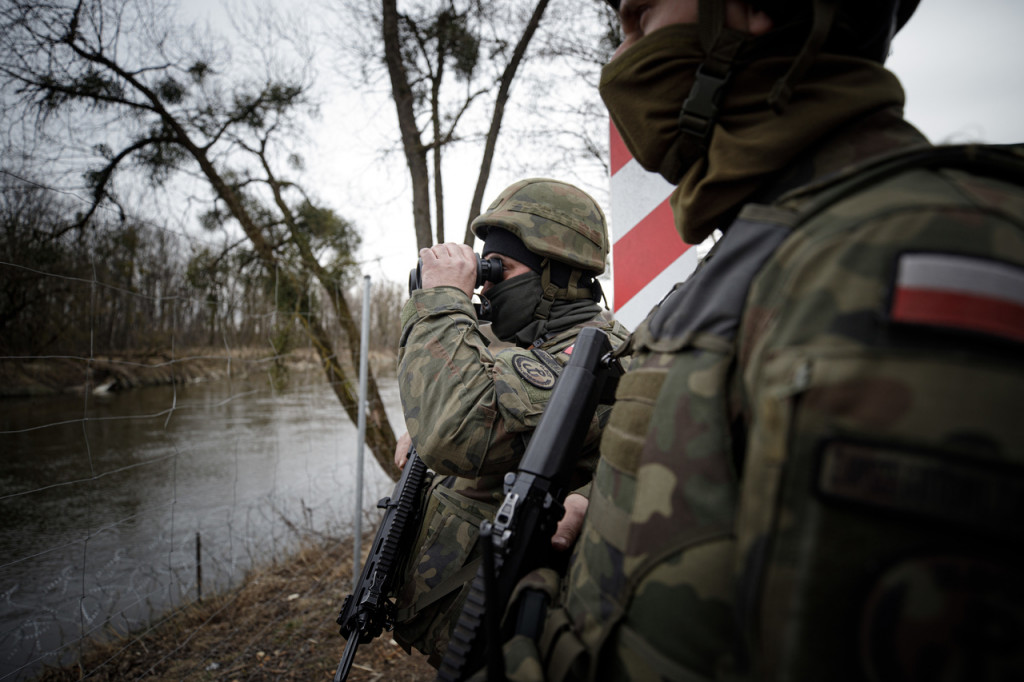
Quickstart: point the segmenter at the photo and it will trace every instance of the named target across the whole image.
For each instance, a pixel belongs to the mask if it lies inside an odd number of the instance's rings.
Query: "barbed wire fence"
[[[127,635],[126,648],[178,607],[236,585],[249,569],[286,555],[310,538],[344,537],[354,519],[356,427],[345,417],[310,345],[293,340],[287,353],[268,337],[291,331],[271,300],[225,301],[197,291],[180,278],[149,286],[125,285],[114,262],[117,248],[137,248],[138,242],[103,244],[69,230],[19,251],[8,236],[0,255],[4,337],[0,342],[0,512],[5,520],[0,539],[0,680],[30,679],[44,666],[74,662],[92,639]],[[203,238],[134,217],[133,223],[146,228],[133,239],[161,240],[152,269],[210,246]],[[364,499],[370,504],[393,484],[377,466],[369,466]],[[389,417],[398,429],[401,416],[395,383],[384,378],[380,388]],[[43,192],[61,191],[6,172],[7,182],[30,183]],[[70,267],[66,254],[78,254]],[[139,281],[148,273],[131,273]]]

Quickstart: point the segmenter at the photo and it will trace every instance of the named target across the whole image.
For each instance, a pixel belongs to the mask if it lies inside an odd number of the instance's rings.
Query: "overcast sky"
[[[900,77],[906,92],[906,117],[936,143],[977,141],[995,143],[1024,142],[1024,35],[1024,0],[922,0],[918,10],[894,41],[892,54],[886,65]],[[390,237],[366,235],[363,258],[384,257],[383,266],[371,269],[371,276],[403,277],[415,246],[410,227],[388,231]],[[485,204],[514,178],[495,178],[489,183]],[[407,193],[396,199],[401,216],[409,216]],[[463,220],[467,201],[453,204],[454,217]],[[392,178],[402,185],[408,185],[404,178]],[[446,188],[453,189],[450,178]]]
[[[1024,27],[1024,0],[922,0],[918,10],[895,40],[887,66],[899,76],[907,95],[906,117],[936,143],[974,141],[1004,143],[1024,141],[1024,53],[1020,35]],[[314,149],[307,158],[312,178],[322,198],[363,230],[362,260],[367,261],[366,272],[375,278],[385,277],[404,284],[410,267],[415,264],[415,241],[411,221],[411,192],[402,154],[394,154],[383,164],[379,150],[398,135],[391,101],[347,92],[324,108]],[[448,158],[445,183],[449,239],[460,240],[478,165],[479,150]],[[520,178],[506,176],[496,167],[485,194],[485,206],[502,188]],[[581,183],[601,201],[607,202],[607,178],[597,174]],[[192,13],[205,14],[223,3],[207,0],[182,0]],[[459,168],[468,170],[460,177]]]
[[[907,95],[906,116],[935,143],[979,141],[998,143],[1024,142],[1024,42],[1024,0],[922,0],[917,12],[894,40],[892,54],[886,65],[901,78]]]

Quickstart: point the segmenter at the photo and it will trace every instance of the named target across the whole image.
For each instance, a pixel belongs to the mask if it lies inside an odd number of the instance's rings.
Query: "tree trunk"
[[[413,95],[402,60],[400,43],[396,0],[382,0],[382,29],[385,48],[385,58],[392,87],[392,94],[395,102],[403,148],[412,183],[413,197],[413,216],[418,249],[427,248],[432,245],[430,213],[429,177],[426,156],[427,150],[421,141],[415,118]]]
[[[203,149],[199,148],[188,136],[175,119],[164,113],[165,120],[175,131],[181,144],[199,164],[202,171],[219,197],[225,202],[231,213],[239,222],[264,266],[270,271],[279,270],[289,280],[286,285],[295,286],[284,268],[277,268],[277,260],[272,248],[243,205],[239,196],[221,177]],[[378,463],[397,481],[398,475],[393,459],[396,442],[375,383],[371,381],[368,385],[368,401],[371,409],[367,414],[367,427],[366,440]],[[349,417],[356,422],[357,396],[352,395],[351,382],[338,362],[329,336],[316,319],[311,316],[307,328],[324,363],[324,371]],[[358,358],[358,343],[350,344]],[[354,329],[350,316],[346,316],[350,326]]]
[[[510,89],[517,70],[525,55],[527,48],[539,25],[548,4],[550,0],[539,0],[524,31],[513,52],[513,56],[503,72],[495,102],[490,126],[486,139],[485,148],[466,226],[464,242],[472,247],[474,240],[474,235],[471,228],[472,221],[480,215],[483,199],[493,162],[493,158],[506,104],[509,97]]]
[[[394,481],[399,479],[401,472],[394,463],[394,453],[397,443],[393,430],[390,425],[375,383],[371,373],[368,384],[365,440],[379,465]],[[311,338],[321,360],[323,369],[328,381],[346,412],[354,424],[358,422],[358,391],[353,389],[353,384],[338,361],[333,349],[329,336],[316,317],[300,317],[307,326],[307,332]]]
[[[361,334],[352,317],[348,303],[328,274],[316,259],[305,236],[297,226],[292,212],[281,194],[281,186],[274,175],[262,151],[259,155],[276,203],[299,251],[304,267],[315,276],[331,301],[339,322],[347,338],[350,358],[353,367],[360,367]],[[401,471],[394,465],[393,456],[397,442],[383,406],[374,376],[371,371],[368,375],[367,390],[368,407],[366,440],[382,468],[397,481]],[[329,336],[316,319],[311,317],[308,329],[320,355],[327,378],[351,418],[357,424],[357,396],[352,394],[351,381],[345,368],[338,363],[334,348]]]
[[[433,155],[435,219],[437,244],[444,243],[445,239],[444,207],[443,198],[442,165],[441,119],[439,90],[443,75],[445,59],[444,53],[438,55],[437,75],[433,79],[431,99],[433,134]]]

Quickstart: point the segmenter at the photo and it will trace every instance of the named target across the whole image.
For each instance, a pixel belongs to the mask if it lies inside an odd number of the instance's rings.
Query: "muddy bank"
[[[331,680],[345,645],[334,622],[346,594],[351,590],[352,560],[350,539],[312,542],[290,558],[252,572],[239,588],[181,609],[144,631],[85,646],[78,664],[48,669],[36,678],[38,682],[68,682],[86,677],[99,682],[113,682],[126,679],[171,680],[206,680],[211,682]],[[387,633],[358,649],[349,681],[354,682],[378,681],[413,682],[433,680],[437,674],[421,654],[407,655]]]
[[[195,348],[143,354],[101,355],[90,357],[56,356],[0,359],[0,398],[89,392],[96,393],[119,391],[148,386],[191,383],[208,380],[245,378],[256,374],[274,376],[286,372],[321,372],[321,362],[314,349],[299,349],[282,356],[276,356],[264,349]],[[371,351],[369,361],[375,376],[393,376],[395,369],[394,353]]]

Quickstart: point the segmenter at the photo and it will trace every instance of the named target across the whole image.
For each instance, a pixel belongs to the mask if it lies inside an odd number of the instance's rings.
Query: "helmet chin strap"
[[[542,260],[541,285],[543,293],[534,313],[534,320],[545,320],[549,319],[552,307],[555,301],[559,299],[572,301],[594,297],[593,291],[588,287],[579,287],[579,282],[584,275],[583,271],[575,268],[571,271],[566,288],[560,288],[551,281],[551,262],[549,258]]]
[[[748,37],[743,33],[725,28],[725,3],[721,0],[700,0],[698,7],[698,33],[702,48],[706,56],[696,73],[696,79],[679,113],[679,126],[684,135],[683,142],[694,146],[702,153],[707,149],[718,114],[719,104],[729,80],[735,59]]]
[[[810,68],[825,42],[834,22],[840,0],[813,0],[813,17],[811,30],[804,44],[785,75],[774,86],[767,101],[777,114],[782,112],[792,96],[793,85],[801,80]]]
[[[680,112],[679,125],[687,140],[704,150],[708,147],[721,100],[737,56],[749,36],[741,32],[726,28],[725,0],[699,0],[698,28],[701,45],[707,56],[697,71],[695,82]],[[841,0],[812,0],[813,19],[810,33],[786,74],[775,85],[766,101],[777,113],[781,113],[791,98],[794,85],[800,81],[811,67],[829,35]]]

